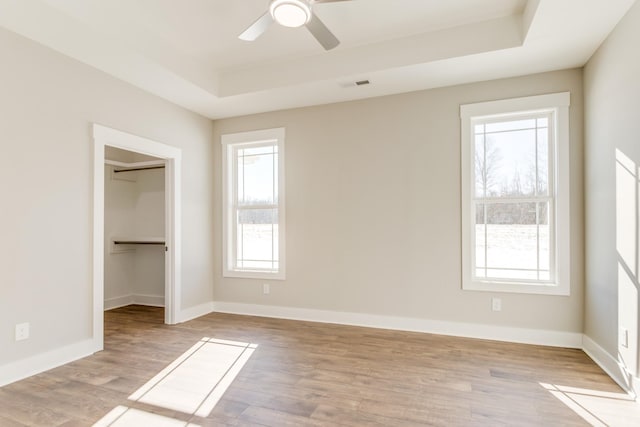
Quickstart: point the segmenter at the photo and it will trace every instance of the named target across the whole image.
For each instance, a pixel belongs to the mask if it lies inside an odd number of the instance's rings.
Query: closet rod
[[[145,245],[165,245],[165,242],[157,241],[132,241],[120,240],[116,240],[112,243],[116,244],[126,244]]]
[[[136,171],[154,169],[163,169],[165,168],[164,164],[159,166],[154,166],[144,167],[125,169],[114,169],[113,172],[116,173],[125,172]]]

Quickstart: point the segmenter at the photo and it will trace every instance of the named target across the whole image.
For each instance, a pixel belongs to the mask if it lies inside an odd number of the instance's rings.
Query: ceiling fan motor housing
[[[273,19],[281,25],[294,28],[302,26],[306,24],[310,21],[312,14],[310,1],[306,0],[272,0],[269,6],[269,11]]]
[[[352,0],[270,0],[269,5],[269,9],[244,31],[238,36],[241,40],[250,41],[254,41],[266,31],[273,23],[277,23],[282,26],[295,28],[304,26],[319,43],[328,51],[338,46],[340,42],[337,38],[312,10],[313,6],[320,3],[346,2]]]

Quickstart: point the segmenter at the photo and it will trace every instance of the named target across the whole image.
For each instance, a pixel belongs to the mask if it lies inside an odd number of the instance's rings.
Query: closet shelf
[[[149,161],[128,163],[106,159],[104,164],[110,165],[114,167],[113,172],[116,173],[138,171],[154,169],[165,169],[165,160],[155,160]]]
[[[112,239],[114,245],[164,245],[167,243],[163,237],[119,237]]]

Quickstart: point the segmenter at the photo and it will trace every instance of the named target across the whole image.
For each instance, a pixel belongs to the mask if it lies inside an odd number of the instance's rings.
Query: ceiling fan
[[[314,5],[322,3],[328,3],[346,1],[353,1],[351,0],[270,0],[268,11],[260,17],[239,36],[240,40],[250,41],[254,41],[261,35],[275,22],[283,26],[295,28],[305,26],[321,45],[327,50],[335,48],[340,42],[335,36],[313,12]]]

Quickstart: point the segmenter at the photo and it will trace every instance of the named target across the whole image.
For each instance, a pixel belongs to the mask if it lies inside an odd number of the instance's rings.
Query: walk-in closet
[[[133,304],[156,306],[165,306],[165,162],[161,159],[107,146],[105,150],[104,233],[104,306],[106,310]]]

